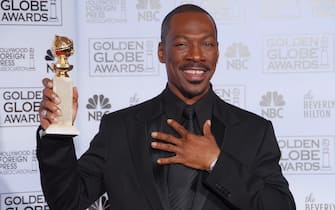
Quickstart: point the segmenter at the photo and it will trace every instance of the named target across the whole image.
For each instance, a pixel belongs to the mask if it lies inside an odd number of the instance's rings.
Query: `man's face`
[[[209,83],[215,71],[216,66],[219,54],[216,33],[214,24],[206,14],[198,12],[187,12],[174,15],[171,19],[169,30],[164,43],[160,43],[158,50],[158,55],[161,63],[166,63],[168,82],[168,87],[181,99],[190,103],[193,103],[203,96],[208,90],[210,86]]]

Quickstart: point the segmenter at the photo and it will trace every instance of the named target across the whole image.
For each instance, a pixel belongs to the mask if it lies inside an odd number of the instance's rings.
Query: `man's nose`
[[[204,59],[203,54],[203,49],[202,51],[201,46],[197,45],[192,45],[190,49],[189,55],[189,59],[196,61],[199,61]]]

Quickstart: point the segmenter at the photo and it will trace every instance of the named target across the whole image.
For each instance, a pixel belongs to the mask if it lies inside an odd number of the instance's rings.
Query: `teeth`
[[[200,70],[187,70],[184,72],[191,74],[203,74],[204,72]]]

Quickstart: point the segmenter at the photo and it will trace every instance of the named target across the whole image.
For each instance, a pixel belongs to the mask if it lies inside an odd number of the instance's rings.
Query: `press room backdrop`
[[[335,209],[335,52],[335,0],[196,0],[192,1],[172,0],[85,0],[81,1],[69,0],[0,0],[0,209],[49,210],[41,191],[38,165],[36,158],[35,130],[39,124],[38,110],[42,96],[41,78],[54,76],[49,66],[56,61],[50,50],[52,40],[56,34],[70,37],[74,40],[75,54],[68,59],[75,69],[69,72],[80,92],[78,117],[76,124],[81,133],[75,140],[78,156],[86,150],[91,139],[97,131],[100,119],[103,114],[134,105],[159,94],[166,84],[166,74],[164,66],[157,60],[157,46],[159,41],[161,21],[170,10],[183,3],[192,3],[202,6],[212,13],[218,26],[220,49],[220,58],[215,76],[212,81],[215,92],[227,102],[256,113],[272,121],[274,125],[282,155],[280,163],[283,171],[289,182],[299,210],[326,209]],[[105,209],[110,201],[104,195],[89,209]]]

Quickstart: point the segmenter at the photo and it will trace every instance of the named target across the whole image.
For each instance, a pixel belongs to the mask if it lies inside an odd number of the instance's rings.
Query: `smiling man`
[[[160,95],[141,104],[108,114],[102,118],[99,131],[92,141],[89,149],[77,161],[72,137],[41,135],[38,131],[37,152],[40,168],[43,191],[51,209],[85,209],[106,191],[110,201],[110,209],[117,210],[164,210],[227,210],[231,209],[254,210],[295,210],[295,204],[286,180],[283,176],[279,165],[280,153],[271,123],[261,117],[226,103],[213,92],[210,81],[215,71],[219,55],[216,26],[212,17],[204,10],[197,6],[188,4],[177,7],[166,16],[162,23],[161,40],[158,47],[159,61],[165,64],[168,77],[167,86]],[[44,79],[44,95],[40,109],[41,124],[39,131],[45,129],[56,120],[61,112],[57,106],[59,99],[52,89],[52,80]],[[77,110],[78,94],[75,88],[74,93],[74,114]]]

